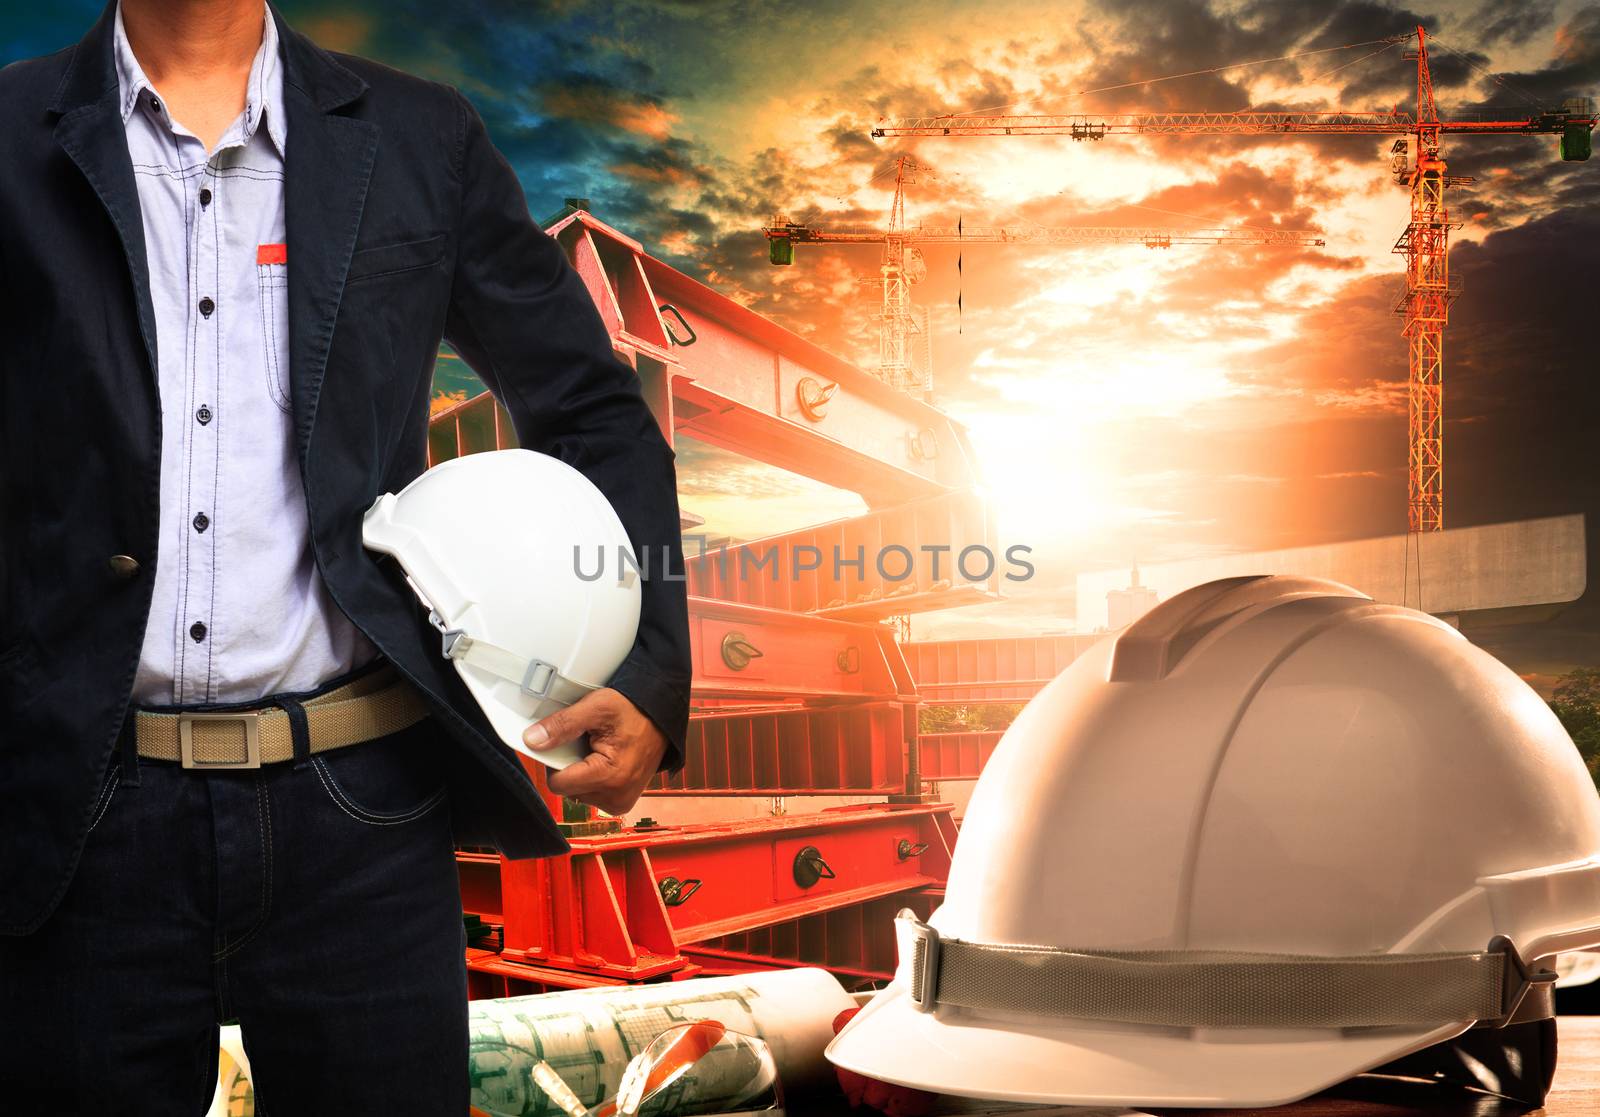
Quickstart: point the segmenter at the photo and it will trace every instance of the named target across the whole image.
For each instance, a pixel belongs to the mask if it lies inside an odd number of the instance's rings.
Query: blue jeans
[[[0,938],[0,1113],[201,1115],[215,1090],[219,1024],[237,1018],[251,1062],[259,1112],[267,1117],[357,1113],[463,1115],[468,1103],[464,937],[442,755],[451,745],[429,720],[372,742],[250,771],[193,771],[158,761],[112,762],[77,871],[56,913],[32,936]]]

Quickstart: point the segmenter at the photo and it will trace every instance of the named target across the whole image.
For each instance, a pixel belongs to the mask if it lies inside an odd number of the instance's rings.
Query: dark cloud
[[[1555,37],[1555,56],[1549,65],[1533,71],[1500,73],[1496,75],[1505,86],[1528,94],[1539,103],[1554,106],[1566,98],[1576,96],[1592,96],[1600,82],[1600,5],[1590,4],[1580,9],[1564,24],[1558,27]]]
[[[1523,0],[1509,4],[1502,0],[1485,0],[1466,22],[1475,31],[1479,41],[1486,45],[1506,44],[1515,46],[1524,44],[1551,25],[1555,17],[1556,0]]]
[[[50,53],[72,45],[97,19],[105,5],[97,0],[60,0],[53,4],[19,3],[9,2],[0,4],[0,66],[19,60]]]

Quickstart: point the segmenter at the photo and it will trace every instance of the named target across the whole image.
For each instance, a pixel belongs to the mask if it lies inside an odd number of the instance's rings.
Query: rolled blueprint
[[[730,1029],[763,1039],[771,1048],[785,1092],[791,1095],[829,1087],[835,1076],[822,1054],[833,1033],[832,1018],[855,1003],[827,971],[807,968],[656,984],[610,987],[471,1003],[469,1066],[473,1106],[494,1117],[557,1117],[562,1113],[533,1081],[532,1068],[541,1061],[550,1064],[584,1104],[592,1107],[614,1095],[628,1061],[668,1028],[694,1020],[717,1020]]]

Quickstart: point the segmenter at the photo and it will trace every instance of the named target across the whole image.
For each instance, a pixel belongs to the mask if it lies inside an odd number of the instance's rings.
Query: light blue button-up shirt
[[[115,53],[123,118],[140,201],[156,324],[162,423],[160,533],[153,601],[132,697],[139,704],[246,702],[273,693],[304,690],[371,660],[377,652],[331,601],[313,560],[291,414],[284,189],[286,130],[278,36],[270,11],[249,76],[245,108],[211,150],[172,117],[129,47],[119,4],[115,19]]]

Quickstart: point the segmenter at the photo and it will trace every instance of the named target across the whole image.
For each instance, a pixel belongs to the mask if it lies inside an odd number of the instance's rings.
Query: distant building
[[[1138,565],[1134,563],[1131,574],[1131,584],[1125,588],[1107,591],[1108,631],[1118,631],[1132,623],[1156,605],[1160,599],[1155,590],[1140,584]]]

